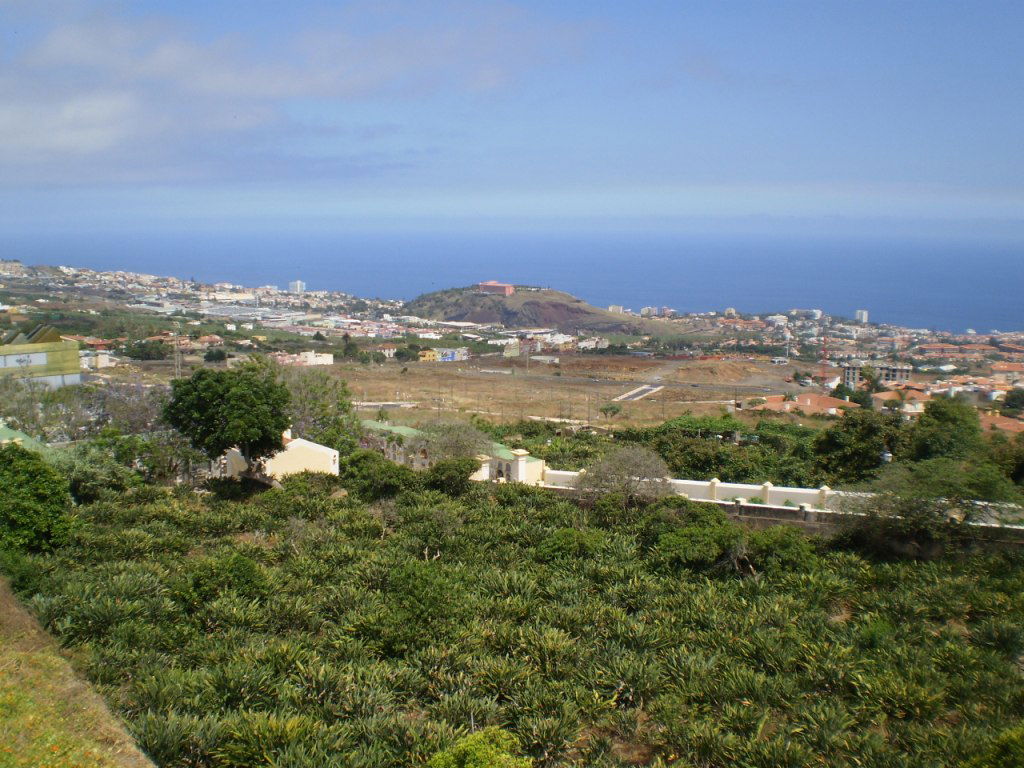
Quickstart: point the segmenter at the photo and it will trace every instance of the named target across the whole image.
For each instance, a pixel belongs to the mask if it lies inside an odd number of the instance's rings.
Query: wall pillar
[[[772,482],[766,482],[762,484],[761,491],[761,495],[762,503],[766,504],[770,504],[771,500],[770,496],[773,486]]]
[[[487,455],[481,454],[475,457],[478,462],[480,462],[480,466],[478,470],[470,476],[470,479],[476,481],[489,481],[491,478],[491,457]]]
[[[818,508],[822,509],[826,509],[827,503],[828,495],[831,490],[827,485],[823,485],[819,488],[818,495]]]
[[[720,482],[718,478],[712,478],[708,484],[708,496],[710,500],[718,500],[718,486]]]
[[[513,465],[513,477],[511,478],[517,482],[526,482],[526,459],[529,455],[529,451],[522,449],[512,449],[511,452],[515,458]]]

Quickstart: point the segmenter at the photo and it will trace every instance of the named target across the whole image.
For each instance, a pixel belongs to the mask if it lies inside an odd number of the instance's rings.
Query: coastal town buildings
[[[853,361],[842,365],[843,378],[842,382],[848,389],[858,389],[864,377],[865,368],[872,369],[879,382],[884,385],[901,385],[908,382],[913,371],[913,366],[906,364],[884,363],[866,363],[862,361]]]

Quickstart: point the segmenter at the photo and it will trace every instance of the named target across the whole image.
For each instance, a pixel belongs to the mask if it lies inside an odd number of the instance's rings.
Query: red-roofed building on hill
[[[515,285],[507,284],[491,280],[478,283],[477,288],[480,292],[506,296],[512,296],[515,292]]]

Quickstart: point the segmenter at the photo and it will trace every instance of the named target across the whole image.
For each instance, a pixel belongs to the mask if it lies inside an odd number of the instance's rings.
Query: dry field
[[[392,412],[392,417],[404,422],[476,413],[501,421],[532,417],[581,420],[597,423],[652,425],[689,411],[695,413],[718,413],[736,396],[751,396],[753,387],[784,391],[785,370],[764,364],[692,361],[665,361],[596,356],[564,358],[560,366],[531,363],[529,370],[518,360],[514,367],[499,357],[460,363],[391,363],[381,366],[338,364],[333,370],[348,382],[355,400],[374,402],[390,401],[415,402],[416,407]],[[666,387],[643,400],[617,402],[622,411],[609,422],[597,409],[644,382]],[[372,406],[363,412],[367,415],[377,410]]]

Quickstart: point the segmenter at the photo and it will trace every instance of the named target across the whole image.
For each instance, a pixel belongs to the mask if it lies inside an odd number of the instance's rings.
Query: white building
[[[96,370],[117,366],[117,359],[107,351],[80,350],[79,354],[81,370]]]
[[[304,367],[309,366],[334,365],[334,356],[330,353],[320,353],[310,350],[294,354],[279,353],[273,356],[274,360],[283,365]]]
[[[306,284],[301,280],[296,280],[288,283],[289,292],[295,294],[301,294],[305,292],[306,288]]]
[[[263,462],[256,474],[278,481],[289,475],[305,472],[321,472],[337,476],[339,472],[339,451],[301,438],[293,438],[290,430],[286,430],[282,437],[282,449]],[[221,476],[237,479],[250,468],[239,450],[232,448],[219,461]]]
[[[868,310],[864,309],[856,309],[855,312],[855,322],[862,324],[867,324],[869,321],[869,314]]]

